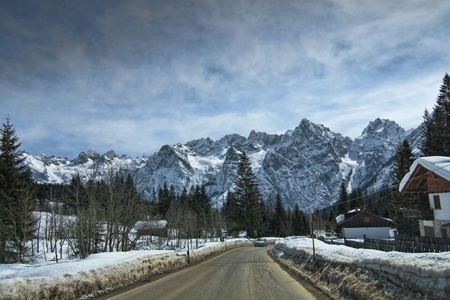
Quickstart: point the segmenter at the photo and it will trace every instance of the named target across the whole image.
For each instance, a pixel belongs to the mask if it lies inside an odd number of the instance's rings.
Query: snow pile
[[[447,299],[446,295],[450,292],[450,253],[416,253],[387,252],[365,249],[356,249],[342,245],[330,245],[315,239],[315,260],[313,256],[312,239],[303,237],[290,237],[277,243],[274,248],[274,253],[287,260],[283,262],[304,278],[310,281],[331,297],[336,299],[349,297],[359,299]]]
[[[178,269],[187,265],[187,252],[164,251],[158,250],[137,251],[93,254],[84,260],[75,260],[64,259],[59,263],[49,262],[26,265],[18,264],[0,265],[0,299],[68,299],[93,297],[149,278],[155,275]],[[198,249],[191,251],[189,257],[191,263],[199,261],[219,252],[238,246],[252,245],[251,241],[244,239],[231,239],[223,243],[209,243]]]

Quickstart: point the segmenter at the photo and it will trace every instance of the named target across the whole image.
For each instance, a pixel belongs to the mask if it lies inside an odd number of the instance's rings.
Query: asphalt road
[[[146,299],[156,299],[160,300],[169,299],[212,299],[216,300],[225,299],[275,299],[279,300],[292,299],[317,299],[297,281],[293,278],[268,256],[267,252],[268,248],[245,247],[231,250],[206,261],[182,270],[108,298],[109,299],[131,299],[135,300]]]

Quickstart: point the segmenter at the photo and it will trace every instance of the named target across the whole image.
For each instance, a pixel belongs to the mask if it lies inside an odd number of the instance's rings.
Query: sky
[[[138,156],[155,153],[165,144],[170,145],[207,137],[217,140],[228,134],[236,133],[246,137],[253,130],[280,134],[294,128],[305,118],[351,138],[357,137],[370,122],[377,118],[390,119],[406,129],[416,128],[422,122],[425,109],[433,110],[445,72],[450,72],[450,1],[380,0],[373,1],[341,0],[263,0],[247,1],[223,0],[79,1],[14,1],[0,1],[0,116],[3,124],[9,116],[24,150],[33,155],[43,154],[74,158],[82,151],[93,150],[101,154],[112,149],[117,153]]]

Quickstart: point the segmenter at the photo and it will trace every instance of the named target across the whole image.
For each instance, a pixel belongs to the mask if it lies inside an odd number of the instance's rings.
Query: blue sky
[[[208,0],[200,1],[0,1],[0,117],[9,115],[24,150],[34,155],[43,154],[74,158],[79,152],[91,149],[100,153],[113,149],[118,153],[135,156],[157,152],[161,146],[206,137],[216,140],[227,134],[236,133],[247,136],[251,130],[279,133],[294,129],[304,117],[352,138],[358,137],[369,122],[379,117],[393,120],[406,129],[417,127],[422,121],[425,108],[432,110],[445,73],[450,71],[450,1],[355,1],[347,0],[323,1],[275,0],[261,1]]]

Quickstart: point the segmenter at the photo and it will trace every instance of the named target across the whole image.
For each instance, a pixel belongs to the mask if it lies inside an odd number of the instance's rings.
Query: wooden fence
[[[364,242],[360,242],[348,240],[345,240],[345,245],[355,248],[359,248],[372,249],[384,251],[394,251],[414,253],[435,252],[450,252],[450,239],[439,238],[433,237],[417,237],[405,235],[397,235],[394,240],[388,240],[368,238],[364,238]]]

